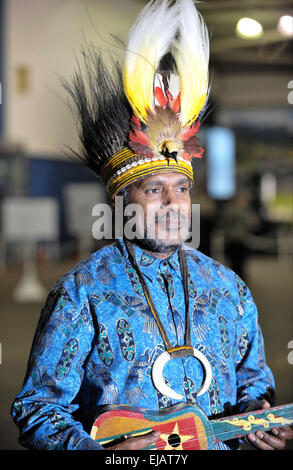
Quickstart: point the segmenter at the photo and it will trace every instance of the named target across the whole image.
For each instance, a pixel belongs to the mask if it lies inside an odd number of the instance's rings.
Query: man
[[[207,97],[207,35],[205,27],[191,0],[182,0],[170,6],[168,1],[153,1],[145,8],[130,33],[123,73],[123,84],[119,71],[112,75],[105,68],[99,56],[85,54],[89,86],[88,92],[81,74],[77,74],[73,88],[66,86],[77,106],[81,127],[82,152],[77,157],[104,180],[112,201],[118,195],[123,195],[124,201],[142,208],[136,220],[135,239],[124,233],[124,237],[94,253],[59,280],[51,291],[42,312],[34,341],[24,384],[12,407],[12,415],[20,430],[20,441],[25,447],[39,449],[98,450],[104,448],[89,436],[95,416],[103,411],[103,405],[128,404],[154,410],[163,409],[181,401],[197,404],[209,416],[243,411],[249,407],[267,407],[274,402],[274,380],[265,360],[262,336],[257,321],[257,310],[248,288],[235,273],[196,250],[184,250],[183,243],[190,236],[191,208],[189,191],[193,180],[191,159],[202,155],[197,136],[199,114]],[[271,434],[251,435],[250,439],[256,447],[263,449],[282,449],[290,432],[276,429]],[[146,436],[128,439],[108,449],[141,449],[156,441],[159,433],[153,432]],[[162,376],[156,364],[166,353],[168,358]],[[218,443],[215,449],[230,449],[230,445]]]

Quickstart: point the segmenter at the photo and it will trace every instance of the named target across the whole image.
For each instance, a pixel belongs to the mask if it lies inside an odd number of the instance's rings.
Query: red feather
[[[141,129],[141,124],[138,118],[134,115],[133,115],[131,120],[138,129]]]
[[[161,88],[159,87],[155,87],[155,97],[158,102],[163,109],[164,109],[167,103],[167,100]]]
[[[147,134],[141,130],[141,123],[139,119],[133,114],[133,115],[131,119],[132,123],[132,129],[129,133],[129,138],[132,142],[148,146],[149,144],[149,140]]]
[[[167,97],[169,106],[171,110],[175,113],[176,113],[179,111],[180,105],[180,92],[175,100],[169,90],[167,90]]]
[[[196,125],[192,125],[185,130],[181,135],[181,139],[185,141],[190,139],[191,137],[195,136],[198,132],[200,125],[200,121],[198,121]]]
[[[142,131],[136,129],[132,129],[134,130],[130,131],[129,136],[130,140],[134,142],[139,143],[143,145],[149,145],[149,140],[146,134]]]
[[[190,161],[194,158],[202,158],[204,151],[204,149],[199,147],[197,152],[191,152],[193,153],[187,152],[183,152],[181,156],[185,159],[185,160]]]

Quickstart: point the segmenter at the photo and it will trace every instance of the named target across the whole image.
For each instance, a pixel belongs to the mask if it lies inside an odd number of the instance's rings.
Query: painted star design
[[[174,446],[170,445],[168,441],[170,435],[175,434],[176,434],[179,436],[180,440],[180,443],[177,447],[176,445],[176,450],[184,450],[182,444],[183,444],[188,441],[194,437],[193,435],[180,435],[179,429],[178,427],[178,423],[176,423],[172,432],[167,434],[161,434],[160,437],[165,443],[166,441],[166,447],[165,445],[164,450],[174,450]]]

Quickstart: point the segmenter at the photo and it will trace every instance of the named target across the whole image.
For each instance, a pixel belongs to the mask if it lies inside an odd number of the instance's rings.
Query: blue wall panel
[[[96,182],[98,185],[98,180],[92,172],[71,161],[63,161],[41,158],[31,158],[29,166],[29,182],[28,195],[34,197],[53,197],[58,200],[60,209],[59,217],[60,229],[60,240],[63,241],[70,238],[66,230],[63,197],[63,192],[65,185],[69,183],[86,182]]]

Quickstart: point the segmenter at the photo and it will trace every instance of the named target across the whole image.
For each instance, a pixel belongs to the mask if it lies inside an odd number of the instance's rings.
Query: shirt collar
[[[140,247],[135,244],[133,244],[137,262],[142,273],[152,281],[156,279],[159,270],[167,267],[172,274],[176,274],[182,280],[178,258],[178,249],[169,257],[165,259],[161,259],[144,250]],[[125,245],[123,239],[119,239],[118,243],[121,247],[126,257],[127,257],[127,253]]]

